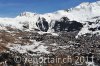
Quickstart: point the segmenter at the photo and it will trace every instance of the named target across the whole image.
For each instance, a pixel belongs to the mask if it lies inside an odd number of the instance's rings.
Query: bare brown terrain
[[[13,58],[16,56],[14,55],[15,53],[11,51],[8,47],[9,46],[13,45],[13,44],[28,45],[26,44],[31,45],[32,43],[31,39],[32,40],[40,41],[46,44],[44,45],[47,46],[48,46],[48,51],[50,51],[52,55],[53,56],[49,56],[55,58],[56,56],[62,58],[63,58],[69,55],[72,56],[73,61],[74,60],[76,59],[75,56],[82,56],[86,57],[87,56],[91,57],[93,55],[95,57],[94,60],[96,64],[100,65],[100,53],[99,55],[100,51],[100,36],[93,35],[91,36],[92,35],[85,36],[81,36],[77,39],[76,40],[75,35],[77,35],[77,32],[61,32],[60,31],[59,36],[53,36],[50,34],[46,34],[46,33],[42,35],[41,35],[36,32],[30,31],[32,32],[24,31],[23,31],[10,29],[7,31],[1,30],[0,33],[0,51],[1,55],[0,58],[1,64],[0,66],[2,66],[5,64],[2,65],[2,62],[5,61],[7,62],[8,66],[23,66],[24,61],[23,63],[23,60],[21,63],[17,64],[13,61]],[[46,66],[78,66],[80,65],[75,65],[75,63],[73,62],[71,63],[51,63],[41,64],[33,65],[33,66],[37,66],[41,65]],[[16,55],[23,57],[24,55],[23,53],[23,55],[17,52],[16,51]],[[29,63],[25,63],[27,64],[24,64],[26,66],[32,66]],[[50,44],[52,44],[55,43],[58,45],[54,46]],[[85,64],[80,66],[88,66],[84,63]],[[54,50],[52,49],[57,48],[59,49]],[[66,47],[66,45],[68,46],[70,47]],[[32,53],[31,51],[28,53]],[[45,55],[44,53],[43,55]],[[8,51],[10,52],[7,52]]]

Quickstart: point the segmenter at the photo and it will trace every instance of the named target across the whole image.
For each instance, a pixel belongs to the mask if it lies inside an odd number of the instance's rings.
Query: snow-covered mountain
[[[51,54],[56,55],[60,53],[60,54],[69,55],[80,55],[82,54],[86,56],[87,55],[91,56],[93,52],[93,55],[98,59],[95,59],[95,60],[98,65],[100,61],[100,48],[100,41],[99,41],[100,36],[97,36],[93,38],[93,36],[92,36],[92,40],[89,36],[85,37],[80,35],[91,35],[95,34],[96,35],[100,35],[100,1],[98,1],[96,2],[91,3],[87,2],[83,3],[73,8],[71,8],[67,10],[61,10],[51,13],[40,14],[28,12],[24,12],[14,18],[0,18],[0,49],[2,52],[7,50],[8,53],[12,54],[12,56],[19,55],[26,57],[29,55],[28,57],[29,59],[29,56],[36,57],[42,54]],[[88,66],[92,66],[90,65],[96,66],[94,62],[86,62],[86,65]],[[17,31],[9,31],[8,28],[10,27],[14,29],[20,29],[16,32]],[[6,59],[2,57],[2,55],[1,54],[0,57],[1,58]],[[2,30],[7,30],[5,31],[1,31]],[[65,31],[66,32],[61,32],[61,31]],[[8,60],[9,62],[9,57]],[[76,39],[75,37],[76,35]],[[32,32],[33,31],[35,32]],[[80,36],[82,37],[79,37]],[[12,58],[11,59],[12,61]],[[72,64],[73,66],[73,63]]]
[[[14,18],[0,18],[0,23],[1,27],[0,25],[1,28],[0,29],[7,29],[3,26],[11,26],[15,28],[21,29],[21,30],[25,28],[26,29],[33,30],[37,30],[47,32],[51,32],[66,31],[80,31],[78,35],[80,35],[93,32],[96,33],[100,31],[97,29],[94,32],[94,30],[92,31],[91,30],[92,28],[99,27],[100,10],[100,1],[98,1],[96,2],[91,3],[87,2],[83,3],[73,8],[71,8],[67,10],[60,10],[52,13],[40,14],[28,12],[21,13],[20,15]],[[93,24],[88,24],[91,23]]]

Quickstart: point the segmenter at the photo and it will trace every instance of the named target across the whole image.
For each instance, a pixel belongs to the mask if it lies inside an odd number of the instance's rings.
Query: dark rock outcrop
[[[47,32],[47,31],[49,27],[48,23],[45,18],[39,18],[38,21],[40,22],[36,23],[37,27],[39,27],[40,30],[46,32]]]
[[[52,27],[50,28],[54,29],[55,32],[64,31],[70,32],[71,31],[78,31],[84,26],[82,24],[76,21],[68,21],[70,20],[66,17],[62,17],[60,20],[56,20],[53,22],[55,22],[53,27],[50,23],[50,26],[49,25],[45,18],[39,18],[37,23],[36,24],[38,28],[42,31],[47,32],[50,27]],[[52,22],[51,21],[51,23],[52,23]]]

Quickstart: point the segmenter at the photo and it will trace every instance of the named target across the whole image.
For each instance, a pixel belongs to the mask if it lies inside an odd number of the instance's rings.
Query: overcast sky
[[[53,12],[59,10],[66,9],[77,6],[78,5],[83,2],[93,2],[98,0],[0,0],[0,17],[14,17],[20,14],[20,13],[28,11],[29,12],[44,13]]]

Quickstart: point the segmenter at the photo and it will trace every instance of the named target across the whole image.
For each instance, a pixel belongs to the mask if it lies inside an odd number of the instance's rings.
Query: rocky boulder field
[[[26,65],[24,66],[29,66],[32,64],[28,62],[25,62],[25,60],[21,60],[21,62],[20,63],[16,63],[14,60],[14,57],[15,59],[17,55],[18,56],[22,58],[26,58],[30,57],[33,58],[46,57],[44,58],[48,57],[53,58],[59,57],[57,58],[66,58],[67,56],[71,56],[72,60],[74,60],[73,62],[63,63],[59,62],[61,63],[41,63],[33,64],[33,66],[41,66],[39,65],[48,66],[79,66],[74,62],[77,60],[76,56],[83,57],[86,59],[87,55],[89,57],[88,60],[89,60],[88,62],[84,61],[85,62],[81,65],[80,66],[88,66],[92,64],[92,65],[96,65],[99,66],[100,64],[100,36],[92,35],[80,36],[79,38],[75,38],[75,36],[76,36],[78,32],[77,31],[71,32],[66,32],[66,31],[50,34],[52,33],[42,33],[40,34],[39,32],[35,31],[26,31],[14,30],[6,31],[2,30],[1,32],[0,30],[0,64],[1,64],[0,66],[4,66],[2,65],[7,64],[9,66],[21,66]],[[90,57],[94,56],[92,57],[94,57],[92,62]],[[7,63],[4,63],[5,62]]]

